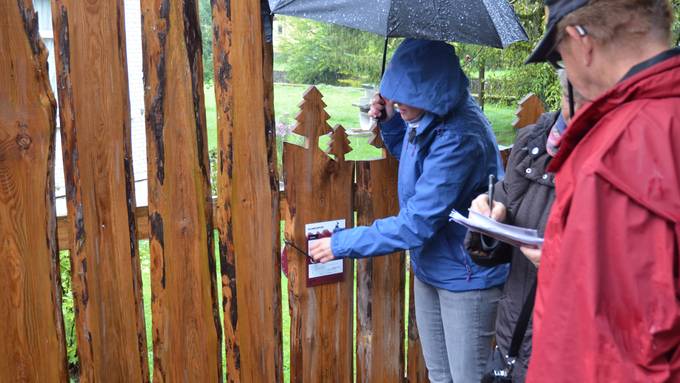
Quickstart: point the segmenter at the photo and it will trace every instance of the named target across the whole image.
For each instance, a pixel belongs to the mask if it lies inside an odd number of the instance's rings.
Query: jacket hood
[[[441,117],[446,115],[468,96],[469,81],[461,68],[458,56],[456,55],[454,47],[444,42],[413,39],[406,39],[400,44],[388,66],[381,82],[380,89],[381,95],[388,99],[422,109]]]

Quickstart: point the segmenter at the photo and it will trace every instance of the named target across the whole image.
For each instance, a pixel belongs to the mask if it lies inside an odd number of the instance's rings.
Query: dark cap
[[[535,48],[531,54],[525,62],[527,64],[548,61],[557,61],[559,58],[559,53],[555,50],[555,46],[557,34],[557,25],[565,16],[588,3],[588,0],[545,0],[545,4],[547,8],[548,18],[545,35]]]

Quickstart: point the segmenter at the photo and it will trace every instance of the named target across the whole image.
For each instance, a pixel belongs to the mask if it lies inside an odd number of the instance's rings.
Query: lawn
[[[340,87],[325,85],[316,86],[324,96],[324,101],[327,106],[326,110],[330,117],[328,123],[332,127],[339,123],[348,130],[358,127],[358,108],[352,105],[357,102],[364,93],[362,88]],[[275,110],[277,122],[283,122],[287,124],[294,124],[299,109],[298,105],[303,99],[303,95],[308,86],[306,85],[276,83],[274,90]],[[491,123],[498,140],[499,144],[508,145],[514,141],[514,133],[512,126],[515,108],[503,105],[486,103],[485,114]],[[205,90],[209,149],[214,149],[217,145],[216,112],[214,90],[208,86]],[[353,136],[349,138],[354,151],[348,155],[348,159],[363,159],[376,157],[380,152],[367,145],[367,136]],[[321,146],[326,144],[326,140],[321,140]]]

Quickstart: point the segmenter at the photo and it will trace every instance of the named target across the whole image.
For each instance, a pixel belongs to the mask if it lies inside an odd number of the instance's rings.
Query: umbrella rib
[[[385,20],[385,37],[398,37],[391,34],[396,28],[399,24],[398,23],[392,27],[390,22],[392,14],[392,10],[393,10],[392,4],[394,0],[388,0],[387,3],[387,12],[388,12],[387,16]],[[395,21],[399,22],[399,19]]]
[[[493,26],[496,33],[496,38],[498,43],[498,47],[503,48],[505,47],[501,37],[501,33],[499,32],[498,27],[496,24],[496,21],[492,16],[488,6],[486,0],[481,0],[481,1],[487,12],[486,13],[491,21],[491,23]],[[499,0],[502,1],[506,1],[504,0]]]

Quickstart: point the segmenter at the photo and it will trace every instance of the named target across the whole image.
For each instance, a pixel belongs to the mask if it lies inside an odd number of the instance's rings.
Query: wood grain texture
[[[222,380],[221,348],[221,329],[217,299],[215,260],[213,238],[212,209],[207,148],[200,33],[197,4],[195,0],[174,1],[166,0],[142,0],[145,97],[148,166],[150,243],[152,284],[152,319],[154,366],[153,377],[155,382],[214,382]]]
[[[60,109],[62,145],[67,193],[67,207],[72,227],[70,238],[73,295],[75,307],[81,382],[149,381],[147,347],[142,299],[141,276],[134,213],[135,209],[130,136],[130,119],[125,40],[124,7],[122,0],[107,2],[84,2],[76,0],[54,0],[52,4]]]
[[[416,323],[415,299],[413,286],[415,275],[412,268],[411,269],[409,283],[409,302],[408,337],[407,375],[407,383],[425,383],[429,382],[427,368],[425,363]]]
[[[218,200],[216,209],[222,270],[222,282],[227,374],[227,382],[280,382],[282,378],[282,347],[279,238],[280,222],[273,107],[273,62],[270,43],[264,42],[262,16],[270,17],[267,4],[258,0],[238,1],[218,0],[212,2],[213,20],[213,43],[218,121]]]
[[[404,363],[405,277],[405,256],[404,252],[383,256],[357,260],[357,303],[356,374],[357,382],[399,382],[403,380],[405,369]],[[377,219],[399,214],[397,186],[398,161],[390,156],[382,160],[357,162],[357,183],[355,199],[358,225],[370,225]],[[377,145],[381,145],[380,140],[373,140]]]
[[[55,100],[49,85],[47,66],[47,51],[39,37],[37,16],[30,0],[0,1],[0,108],[0,275],[0,339],[0,382],[68,382],[61,303],[61,290],[56,235],[56,222],[54,202],[54,178]]]
[[[352,366],[352,318],[353,262],[348,259],[344,261],[344,282],[306,288],[307,266],[306,257],[289,247],[288,251],[289,303],[291,320],[290,351],[290,382],[349,382],[353,381]],[[347,227],[352,227],[353,218],[352,189],[354,164],[338,158],[337,163],[318,148],[318,138],[331,130],[326,122],[329,117],[325,111],[321,95],[315,87],[311,87],[305,92],[295,132],[306,137],[307,149],[284,142],[283,157],[285,187],[289,207],[286,222],[286,238],[305,251],[307,247],[304,224],[345,218]]]
[[[274,102],[274,60],[273,43],[271,34],[273,29],[273,16],[270,10],[268,0],[260,0],[260,12],[262,16],[263,66],[263,77],[265,132],[271,196],[271,212],[270,217],[271,223],[270,228],[273,241],[270,245],[271,249],[271,265],[272,275],[271,284],[259,282],[259,287],[272,292],[272,323],[263,323],[263,326],[271,326],[273,330],[273,344],[274,382],[283,382],[283,340],[282,317],[281,266],[281,210],[287,208],[284,193],[280,192],[281,186],[279,178],[279,167],[276,142],[276,128]],[[265,30],[269,30],[269,38],[265,34]]]
[[[137,239],[140,240],[149,238],[150,233],[148,207],[146,206],[137,206],[135,210],[135,215],[137,231]],[[59,248],[59,250],[69,250],[70,246],[68,242],[68,239],[72,231],[70,221],[66,215],[62,217],[57,217],[57,237]],[[282,217],[287,210],[287,204],[285,192],[279,192],[279,211]],[[213,196],[213,222],[217,222],[217,199]]]

